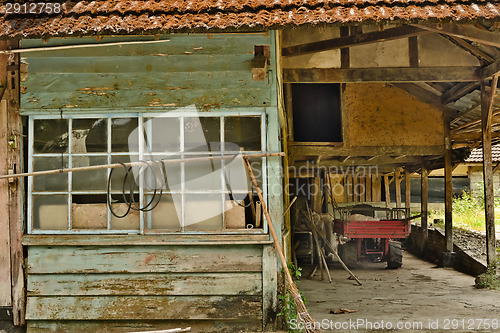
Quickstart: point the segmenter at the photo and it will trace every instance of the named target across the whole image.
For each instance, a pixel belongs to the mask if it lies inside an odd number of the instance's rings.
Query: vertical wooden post
[[[11,272],[10,243],[9,220],[9,189],[8,180],[0,180],[0,307],[12,307]],[[8,151],[8,121],[7,104],[8,102],[6,98],[1,99],[5,91],[7,83],[7,55],[1,55],[0,58],[0,145],[0,174],[8,174],[8,162],[6,158]],[[7,50],[7,41],[0,41],[0,49]]]
[[[381,185],[381,179],[380,175],[376,174],[378,175],[372,175],[372,201],[375,202],[380,202],[381,200],[381,192],[382,194]]]
[[[357,172],[353,172],[353,200],[354,202],[358,202],[360,201],[359,184],[360,178],[359,180],[359,175]]]
[[[405,206],[408,216],[410,216],[411,210],[411,179],[410,177],[411,175],[407,167],[405,167]]]
[[[313,182],[313,187],[314,191],[312,195],[312,210],[317,213],[321,213],[321,202],[323,197],[322,193],[321,184],[321,179],[320,174],[315,174],[315,176]]]
[[[400,208],[402,207],[401,190],[401,172],[400,168],[396,168],[395,171],[394,175],[396,196],[396,208]],[[397,219],[402,218],[401,214],[399,211],[397,214]]]
[[[350,68],[350,48],[343,48],[340,50],[341,56],[341,68]],[[347,26],[341,26],[340,29],[340,36],[343,37],[348,37],[349,35],[349,27]]]
[[[365,186],[366,202],[372,202],[372,179],[370,174],[368,174],[366,175]]]
[[[421,172],[421,225],[422,231],[421,246],[421,250],[424,251],[426,250],[428,237],[428,170],[426,165],[422,165]]]
[[[452,155],[451,136],[449,116],[444,114],[444,145],[445,150],[444,154],[445,170],[444,169],[445,175],[445,230],[446,246],[447,252],[453,252],[453,233],[452,212],[453,214],[452,205],[453,186],[452,181]]]
[[[487,259],[488,266],[496,267],[496,245],[494,212],[494,199],[493,176],[492,154],[491,147],[492,111],[493,101],[496,94],[496,89],[498,82],[498,76],[493,77],[490,94],[487,92],[485,79],[481,81],[481,105],[482,115],[481,119],[482,131],[483,153],[483,168],[484,186],[485,208],[486,231]]]
[[[23,267],[24,263],[22,243],[23,229],[23,225],[22,214],[23,210],[22,203],[22,196],[23,186],[22,179],[9,183],[9,222],[11,250],[11,272],[12,294],[13,317],[15,325],[24,325],[25,321],[25,307],[24,274]],[[23,141],[22,132],[22,124],[19,112],[20,106],[20,57],[18,53],[9,57],[8,62],[9,68],[7,78],[7,88],[4,96],[8,101],[8,114],[7,118],[8,122],[7,126],[9,139],[13,139],[14,143],[9,144],[7,158],[8,168],[15,173],[22,172],[21,151]],[[18,41],[11,41],[9,45],[13,48],[18,48]]]
[[[386,208],[390,208],[390,193],[389,180],[389,176],[386,172],[386,174],[384,174],[384,184],[385,194]],[[387,213],[387,218],[389,218],[389,213]]]

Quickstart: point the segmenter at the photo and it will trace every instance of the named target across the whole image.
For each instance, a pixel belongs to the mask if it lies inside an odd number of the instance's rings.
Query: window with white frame
[[[248,233],[259,233],[267,231],[257,197],[241,159],[232,157],[240,153],[258,153],[265,150],[265,123],[263,113],[250,112],[230,113],[226,112],[178,113],[171,112],[164,114],[140,114],[112,115],[31,116],[29,122],[29,172],[119,163],[138,162],[138,166],[129,170],[125,167],[31,176],[28,182],[28,203],[29,233],[166,233],[175,232],[198,233],[202,232],[225,233],[241,232]],[[257,157],[250,160],[260,186],[266,192],[265,158]],[[207,156],[224,156],[225,159],[190,161],[170,163],[169,161]]]

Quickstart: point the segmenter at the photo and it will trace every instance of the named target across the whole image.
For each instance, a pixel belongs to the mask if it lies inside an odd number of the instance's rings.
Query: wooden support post
[[[312,197],[312,210],[317,213],[321,213],[321,203],[323,195],[322,194],[321,182],[321,178],[318,174],[314,177],[312,189],[313,190]]]
[[[452,179],[452,147],[450,129],[450,124],[449,117],[445,115],[444,118],[444,145],[445,150],[444,154],[445,168],[445,230],[446,246],[447,252],[453,252],[453,233],[452,212],[453,214],[452,203],[453,188]]]
[[[359,174],[356,172],[354,172],[353,175],[353,200],[354,202],[358,202],[360,201],[359,184]]]
[[[388,174],[384,174],[384,182],[385,196],[386,208],[390,208],[390,193],[389,180],[389,176]],[[387,214],[387,218],[390,218],[390,216],[388,212]]]
[[[379,202],[382,200],[381,197],[381,179],[380,175],[376,174],[378,175],[372,175],[372,201],[375,202]]]
[[[0,307],[12,307],[11,272],[10,242],[9,221],[9,185],[7,179],[0,182]],[[8,162],[5,157],[8,153],[8,118],[7,98],[2,98],[0,102],[0,174],[8,174]],[[7,80],[7,55],[0,55],[0,84],[1,86],[0,91],[5,91]],[[7,49],[7,42],[1,40],[0,49]],[[0,92],[0,97],[3,94]]]
[[[481,80],[481,116],[483,151],[483,169],[484,185],[485,207],[487,260],[488,266],[496,267],[496,241],[495,232],[494,209],[494,191],[493,176],[492,153],[491,149],[492,111],[493,102],[498,82],[498,76],[494,76],[492,82],[491,91],[488,93],[486,89],[486,80]]]
[[[408,169],[406,167],[405,169],[405,206],[407,215],[409,215],[405,217],[408,218],[411,214],[411,175]]]
[[[366,177],[365,186],[366,198],[366,202],[372,202],[372,179],[370,174],[367,174]]]
[[[25,324],[25,308],[24,271],[23,269],[24,263],[22,241],[23,231],[22,214],[23,210],[22,203],[23,179],[16,179],[8,185],[9,189],[8,193],[9,197],[9,219],[11,266],[12,300],[13,312],[13,320],[15,325],[19,326]],[[12,143],[8,146],[7,161],[8,168],[15,173],[22,172],[21,153],[21,149],[23,141],[21,117],[19,113],[20,105],[20,55],[18,53],[8,57],[7,61],[9,68],[7,75],[7,82],[4,97],[8,101],[7,110],[7,132],[8,138]],[[11,48],[18,49],[18,41],[9,42]]]
[[[428,170],[426,165],[422,165],[421,172],[421,226],[422,230],[421,247],[421,251],[425,251],[427,247],[428,233]]]
[[[348,48],[343,48],[340,50],[341,54],[341,68],[350,68],[350,49]],[[348,37],[349,35],[349,27],[347,26],[341,26],[340,29],[340,36],[343,37]]]
[[[401,172],[400,168],[396,168],[395,171],[394,175],[395,179],[396,203],[396,208],[402,208],[401,188]],[[399,219],[402,218],[402,215],[399,211],[397,214],[397,218]]]

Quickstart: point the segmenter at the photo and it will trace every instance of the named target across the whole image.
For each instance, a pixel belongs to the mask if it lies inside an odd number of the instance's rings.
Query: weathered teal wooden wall
[[[112,236],[101,235],[83,236],[31,236],[24,237],[28,252],[27,320],[29,332],[119,332],[193,326],[193,332],[222,331],[232,332],[240,330],[258,331],[271,320],[276,307],[277,278],[278,270],[275,253],[267,235],[232,235],[230,239],[215,235],[191,235],[185,244],[161,244],[159,235]],[[160,112],[194,104],[202,111],[237,111],[248,110],[265,112],[267,125],[267,151],[281,151],[276,88],[275,33],[247,34],[173,35],[160,37],[171,41],[163,43],[129,45],[23,53],[23,58],[28,67],[22,86],[21,113],[25,115],[80,113]],[[282,179],[281,160],[271,157],[268,161],[268,205],[280,238],[282,199],[281,193]],[[251,71],[255,45],[271,45],[271,66],[265,81],[252,81]],[[22,48],[96,43],[96,38],[50,39],[45,45],[39,40],[22,40]],[[135,37],[103,38],[102,42],[149,40],[153,37]],[[151,237],[155,237],[155,245],[143,246]],[[208,241],[209,245],[194,245],[198,241]]]

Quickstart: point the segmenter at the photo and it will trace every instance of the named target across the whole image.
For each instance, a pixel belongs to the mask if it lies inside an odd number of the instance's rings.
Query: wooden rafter
[[[446,23],[442,24],[417,24],[413,26],[430,31],[457,37],[469,40],[488,45],[496,47],[500,47],[500,33],[485,31],[477,28],[471,25],[467,25],[451,23]]]
[[[449,40],[454,44],[469,52],[471,54],[484,64],[488,64],[494,62],[495,60],[494,58],[489,55],[473,45],[472,45],[464,39],[454,36],[446,35],[442,35],[445,37]]]
[[[407,92],[420,100],[424,102],[432,105],[439,106],[441,100],[439,96],[430,92],[430,91],[414,83],[393,83],[393,85]]]
[[[313,53],[322,51],[345,48],[358,45],[363,45],[372,43],[404,38],[425,34],[430,32],[413,26],[403,26],[385,30],[359,34],[352,34],[349,36],[313,42],[286,47],[282,49],[282,56],[294,56]]]
[[[447,66],[442,67],[430,67],[408,68],[404,67],[384,68],[362,68],[350,69],[328,68],[284,68],[283,71],[284,82],[291,83],[338,83],[361,82],[424,82],[428,81],[441,82],[459,82],[476,81],[479,79],[477,71],[478,67],[466,66],[453,67]]]
[[[497,59],[491,64],[478,70],[478,73],[477,73],[480,78],[488,78],[494,76],[498,73],[500,73],[500,58],[498,59]]]
[[[458,83],[449,90],[442,95],[441,98],[441,104],[446,105],[457,100],[476,89],[479,87],[479,82],[474,82]]]

